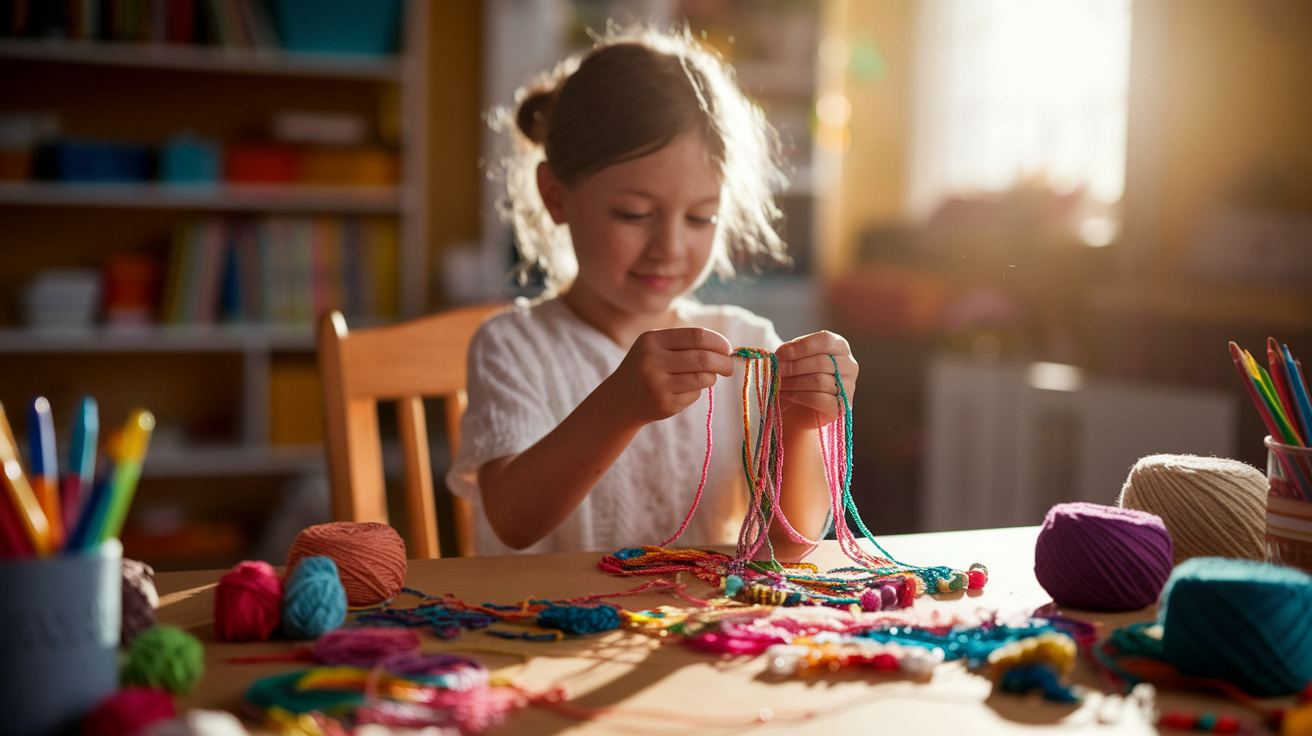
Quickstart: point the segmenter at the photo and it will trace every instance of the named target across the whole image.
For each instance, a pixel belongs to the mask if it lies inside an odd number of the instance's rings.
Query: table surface
[[[635,632],[616,631],[601,635],[546,643],[504,640],[472,631],[449,643],[424,635],[424,651],[466,652],[528,689],[565,688],[574,703],[668,713],[673,717],[659,720],[615,714],[581,722],[538,707],[528,707],[491,733],[541,734],[742,732],[753,726],[777,733],[820,734],[859,732],[938,734],[1044,733],[1089,730],[1120,733],[1157,733],[1146,715],[1120,698],[1091,692],[1080,705],[1058,705],[1037,697],[995,693],[990,680],[967,672],[960,662],[942,664],[925,682],[858,669],[782,680],[766,675],[764,658],[716,658]],[[916,615],[1028,612],[1051,601],[1032,574],[1037,527],[890,536],[879,540],[892,556],[912,564],[952,566],[963,570],[975,561],[987,565],[991,578],[985,589],[916,600]],[[565,598],[626,590],[648,579],[615,577],[597,570],[598,553],[443,559],[410,561],[406,585],[431,595],[452,594],[468,602],[516,603],[526,598]],[[179,699],[178,706],[238,710],[241,693],[256,678],[304,667],[292,663],[229,664],[229,658],[288,652],[306,643],[282,641],[241,644],[218,642],[213,635],[213,591],[221,571],[160,573],[155,580],[161,595],[159,621],[189,630],[206,644],[207,671],[198,691]],[[1204,695],[1164,692],[1157,699],[1161,709],[1252,715],[1228,701]],[[1065,613],[1098,624],[1100,637],[1118,626],[1153,618],[1154,608],[1124,614]],[[824,569],[849,564],[835,542],[826,542],[808,558]],[[630,611],[680,602],[678,598],[658,594],[615,599]],[[1099,679],[1088,662],[1081,661],[1072,679],[1096,689]],[[690,594],[709,598],[711,587],[684,575]],[[404,595],[394,605],[413,605],[418,600]]]

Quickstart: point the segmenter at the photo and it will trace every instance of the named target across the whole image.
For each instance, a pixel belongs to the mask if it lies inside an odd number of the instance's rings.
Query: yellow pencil
[[[0,466],[4,467],[0,481],[5,487],[6,494],[15,508],[32,542],[34,551],[39,555],[48,555],[53,549],[49,522],[23,472],[19,460],[18,447],[2,404],[0,404]]]

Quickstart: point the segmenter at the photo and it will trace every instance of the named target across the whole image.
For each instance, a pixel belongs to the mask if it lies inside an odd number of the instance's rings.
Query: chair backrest
[[[342,314],[336,310],[322,316],[318,337],[318,358],[323,389],[326,442],[334,520],[388,522],[387,506],[377,408],[378,400],[396,401],[410,542],[410,558],[440,557],[426,422],[422,398],[443,397],[451,457],[455,458],[459,444],[459,423],[465,407],[466,357],[468,346],[480,323],[499,305],[486,305],[459,309],[398,324],[350,331]],[[461,555],[473,555],[473,509],[466,500],[454,499],[457,546]]]

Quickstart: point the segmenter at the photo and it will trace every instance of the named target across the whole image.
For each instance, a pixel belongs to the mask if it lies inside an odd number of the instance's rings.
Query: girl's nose
[[[671,217],[661,217],[656,219],[656,225],[652,231],[645,254],[653,260],[669,261],[677,258],[681,253],[684,247],[684,234],[680,219]]]

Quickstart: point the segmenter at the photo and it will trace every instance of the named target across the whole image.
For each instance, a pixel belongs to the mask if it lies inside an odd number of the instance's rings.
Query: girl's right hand
[[[733,376],[734,362],[731,356],[732,346],[724,336],[709,329],[694,327],[679,327],[648,331],[639,336],[617,369],[604,383],[613,396],[616,409],[626,414],[635,422],[643,425],[676,415],[697,400],[702,390],[713,386],[719,375]]]

